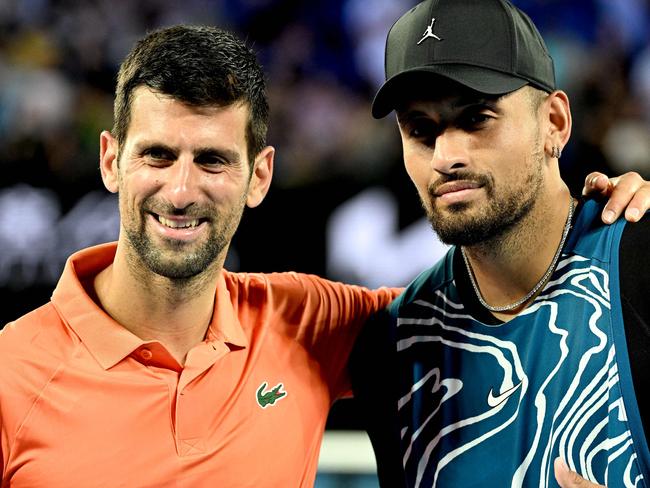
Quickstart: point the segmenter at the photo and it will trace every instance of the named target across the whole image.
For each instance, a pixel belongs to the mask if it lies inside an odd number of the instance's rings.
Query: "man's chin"
[[[219,255],[219,246],[212,242],[200,242],[156,237],[155,239],[147,238],[130,239],[133,250],[139,258],[140,265],[157,275],[176,280],[185,280],[190,279],[200,274],[210,267],[217,259]]]
[[[197,276],[206,271],[216,259],[209,256],[186,255],[181,257],[175,256],[154,256],[148,256],[144,259],[144,263],[147,268],[154,273],[163,277],[173,280],[188,280]]]
[[[429,215],[429,222],[433,230],[437,235],[441,242],[448,245],[469,246],[483,242],[495,236],[496,232],[495,225],[486,225],[487,223],[483,221],[478,221],[461,216],[441,218],[438,216]]]
[[[170,252],[172,253],[180,251],[185,252],[191,252],[192,249],[197,249],[205,243],[200,243],[195,240],[187,240],[170,238],[166,237],[161,237],[163,238],[158,239],[157,247],[160,252]]]

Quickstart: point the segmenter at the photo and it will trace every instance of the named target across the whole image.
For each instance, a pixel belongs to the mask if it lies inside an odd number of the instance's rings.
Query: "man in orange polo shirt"
[[[177,27],[155,32],[137,44],[119,71],[114,131],[101,133],[101,175],[108,190],[119,193],[121,224],[119,242],[88,249],[71,256],[50,303],[6,326],[0,335],[0,398],[2,486],[93,487],[245,487],[309,487],[314,482],[322,434],[332,401],[348,391],[346,360],[360,324],[369,313],[388,304],[397,290],[382,289],[375,291],[333,283],[317,277],[291,273],[262,275],[228,273],[221,267],[245,206],[254,207],[263,200],[271,180],[274,150],[265,144],[268,109],[262,72],[252,52],[230,34],[211,28]]]
[[[105,187],[119,194],[121,225],[118,242],[84,250],[70,257],[50,303],[5,326],[0,336],[0,425],[2,460],[2,486],[27,487],[310,487],[314,481],[322,434],[331,402],[349,391],[346,362],[359,328],[369,314],[387,305],[399,290],[383,289],[373,291],[296,273],[262,274],[229,273],[223,269],[226,253],[245,206],[256,207],[267,193],[272,176],[274,149],[265,143],[268,109],[262,72],[252,52],[233,36],[216,28],[173,27],[151,33],[137,44],[121,67],[118,79],[113,132],[102,132],[100,166]],[[635,183],[618,193],[629,201]]]

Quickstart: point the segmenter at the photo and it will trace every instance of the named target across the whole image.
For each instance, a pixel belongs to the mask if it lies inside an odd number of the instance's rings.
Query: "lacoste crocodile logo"
[[[287,391],[283,391],[283,383],[280,383],[268,391],[264,392],[268,385],[268,382],[263,382],[258,389],[256,394],[257,398],[257,402],[260,407],[264,409],[270,405],[273,406],[275,402],[283,398],[287,395]]]
[[[497,395],[494,395],[493,389],[491,388],[488,394],[487,398],[487,402],[490,407],[493,408],[499,405],[507,400],[512,394],[516,392],[519,387],[521,386],[522,382],[520,381],[519,383]]]

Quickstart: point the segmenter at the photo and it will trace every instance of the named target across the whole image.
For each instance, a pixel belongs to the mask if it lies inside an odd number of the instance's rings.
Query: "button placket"
[[[220,351],[218,345],[210,344],[202,344],[188,354],[184,369],[181,373],[177,385],[175,419],[177,448],[180,456],[189,456],[202,453],[206,451],[207,433],[204,426],[196,423],[196,412],[202,410],[197,403],[203,401],[193,392],[196,386],[195,382],[209,369],[220,356],[224,355],[225,351]]]

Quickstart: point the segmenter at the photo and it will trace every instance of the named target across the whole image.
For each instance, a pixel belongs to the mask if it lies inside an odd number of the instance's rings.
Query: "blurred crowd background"
[[[402,167],[399,140],[393,117],[378,121],[371,118],[369,108],[374,92],[383,79],[383,51],[386,32],[398,16],[417,2],[410,0],[145,0],[0,0],[0,291],[2,298],[0,325],[47,301],[68,255],[81,247],[118,238],[116,198],[103,189],[98,169],[98,134],[112,126],[112,100],[117,67],[136,39],[149,29],[176,23],[208,23],[236,31],[255,49],[266,71],[272,116],[268,142],[277,148],[275,180],[267,201],[259,208],[247,211],[228,258],[229,269],[247,271],[303,271],[372,286],[380,284],[402,285],[439,256],[444,247],[436,242],[422,217],[421,207]],[[633,169],[650,179],[650,0],[514,0],[539,25],[556,63],[558,85],[570,95],[574,117],[573,137],[561,160],[562,170],[574,193],[579,194],[585,175],[594,169],[616,175]],[[342,415],[331,423],[345,426],[348,416]]]

